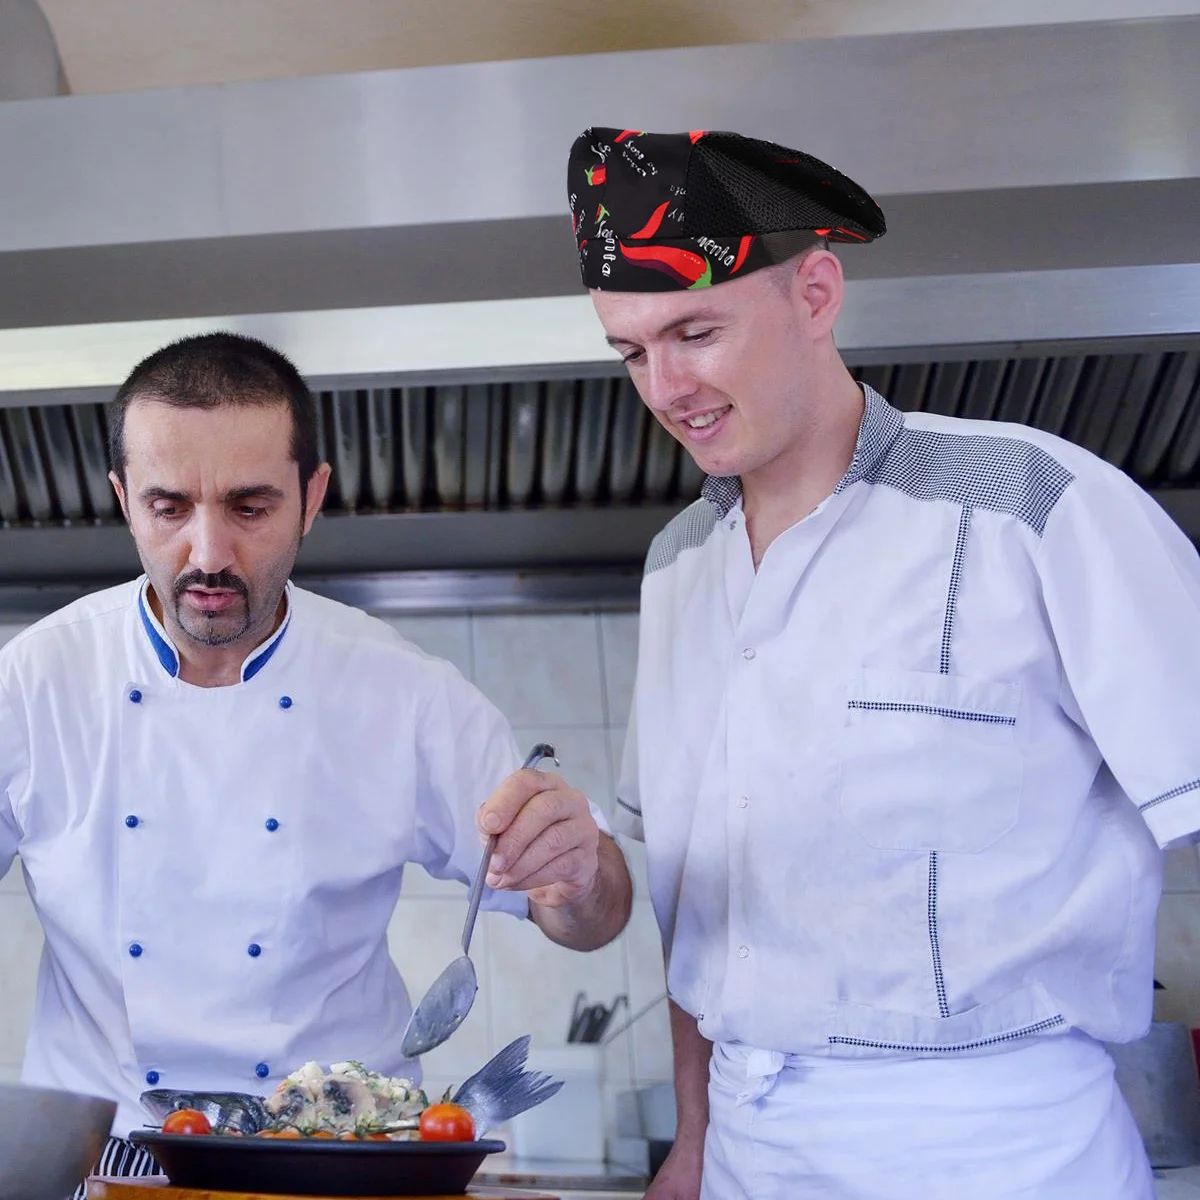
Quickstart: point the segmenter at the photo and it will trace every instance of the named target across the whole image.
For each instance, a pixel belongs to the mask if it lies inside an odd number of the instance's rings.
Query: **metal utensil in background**
[[[488,838],[469,896],[468,909],[462,936],[462,953],[440,974],[411,1015],[402,1042],[402,1053],[409,1058],[417,1057],[442,1044],[454,1033],[472,1008],[478,987],[475,969],[468,954],[488,868],[498,840],[498,834]],[[532,750],[522,765],[522,770],[533,767],[546,758],[557,760],[554,746],[539,742]]]
[[[610,1006],[600,1003],[587,1006],[585,993],[581,992],[576,996],[567,1038],[568,1044],[595,1044],[601,1041],[617,1010],[623,1004],[628,1008],[628,997],[624,994],[618,995]]]
[[[587,1007],[576,1041],[583,1044],[590,1044],[595,1041],[594,1032],[602,1023],[607,1010],[603,1003],[597,1003]]]
[[[568,1044],[581,1040],[579,1036],[587,1019],[588,1011],[585,992],[581,991],[576,994],[574,1002],[566,1040]]]
[[[604,1040],[607,1031],[613,1020],[618,1009],[623,1005],[628,1012],[629,1003],[627,994],[622,993],[615,998],[612,1004],[605,1009],[599,1022],[593,1029],[589,1030],[591,1042],[600,1043]]]

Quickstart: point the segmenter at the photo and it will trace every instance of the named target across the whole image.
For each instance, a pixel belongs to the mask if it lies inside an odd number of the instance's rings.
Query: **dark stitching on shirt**
[[[1162,803],[1178,797],[1192,791],[1200,790],[1200,779],[1196,779],[1155,797],[1139,806],[1139,811],[1145,811]]]
[[[987,1046],[1006,1043],[1062,1026],[1066,1023],[1063,1016],[1057,1015],[1025,1027],[974,1041],[944,1045],[903,1044],[840,1036],[829,1036],[828,1043],[900,1052],[943,1054],[969,1051]]]
[[[938,902],[938,854],[934,850],[929,856],[927,911],[934,981],[940,1015],[944,1018],[950,1016],[941,958],[937,920]]]
[[[644,568],[644,575],[649,575],[672,566],[684,551],[702,547],[715,530],[718,520],[719,509],[709,499],[702,499],[695,502],[671,520],[653,539],[649,548]]]
[[[740,477],[707,476],[702,484],[701,497],[717,509],[717,518],[723,521],[741,498],[742,490]]]
[[[940,674],[950,674],[952,639],[957,607],[957,600],[973,511],[969,505],[964,505],[961,512],[948,590],[943,630],[940,659]]]
[[[905,427],[879,462],[862,476],[866,483],[891,487],[921,501],[945,501],[1004,514],[1026,523],[1040,538],[1051,512],[1074,479],[1072,473],[1043,449],[1019,438],[986,434],[964,434]]]
[[[947,708],[938,706],[910,703],[856,700],[851,700],[847,703],[849,708],[867,711],[927,714],[968,721],[1015,726],[1017,719],[1013,716]]]
[[[642,810],[634,807],[623,800],[618,796],[616,799],[617,805],[631,813],[640,817],[643,815]]]

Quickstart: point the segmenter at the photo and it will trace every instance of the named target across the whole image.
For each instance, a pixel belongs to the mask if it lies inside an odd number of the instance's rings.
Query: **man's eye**
[[[174,505],[165,504],[154,506],[151,511],[154,517],[162,519],[171,519],[180,515],[180,509]]]
[[[248,519],[255,519],[263,516],[267,513],[267,509],[263,507],[259,507],[243,505],[238,507],[238,514]]]
[[[684,333],[681,340],[685,342],[692,343],[704,341],[710,337],[714,331],[711,328],[699,331]]]
[[[632,351],[622,356],[622,361],[626,366],[636,365],[642,362],[645,358],[644,351],[639,350]]]

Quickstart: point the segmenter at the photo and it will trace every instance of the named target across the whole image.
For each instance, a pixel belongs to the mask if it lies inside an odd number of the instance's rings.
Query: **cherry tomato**
[[[447,1103],[432,1104],[422,1112],[419,1119],[419,1130],[422,1141],[465,1142],[474,1141],[474,1127],[471,1115],[464,1109],[459,1106]]]
[[[208,1135],[212,1133],[212,1126],[208,1119],[202,1112],[192,1109],[180,1109],[169,1113],[163,1122],[162,1129],[163,1133],[202,1135]]]

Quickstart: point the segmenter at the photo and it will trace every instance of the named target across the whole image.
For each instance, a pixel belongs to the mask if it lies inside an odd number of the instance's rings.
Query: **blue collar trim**
[[[290,581],[285,592],[286,608],[285,616],[278,629],[270,639],[256,650],[242,665],[241,676],[243,682],[249,681],[263,668],[275,653],[281,643],[290,623],[292,611],[291,585]]]
[[[166,673],[173,678],[178,676],[180,665],[178,653],[167,637],[163,629],[147,603],[148,580],[143,580],[138,596],[138,605],[140,620],[153,650]],[[289,581],[285,591],[286,609],[284,618],[279,627],[268,641],[255,649],[241,666],[241,681],[246,682],[253,678],[267,663],[276,652],[290,624],[292,613],[292,585]]]
[[[160,628],[146,601],[146,595],[149,584],[146,579],[139,590],[138,597],[138,605],[141,622],[153,649],[163,668],[170,677],[177,677],[179,670],[179,659],[177,653]]]

